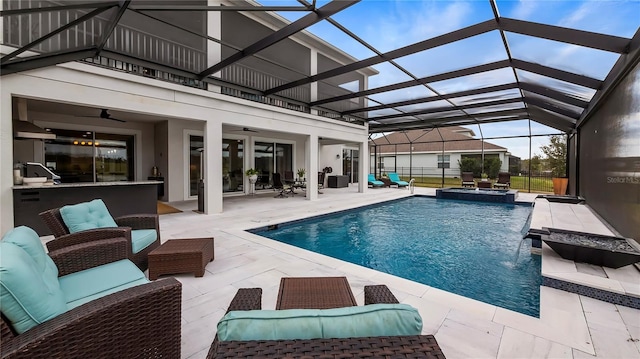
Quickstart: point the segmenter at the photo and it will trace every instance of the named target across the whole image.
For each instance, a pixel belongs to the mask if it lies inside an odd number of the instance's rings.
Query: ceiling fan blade
[[[124,120],[118,119],[113,117],[109,114],[107,109],[101,109],[101,111],[99,117],[105,119],[121,122],[127,122]]]
[[[246,127],[245,126],[242,130],[246,132],[253,132],[257,133],[258,131],[250,129]]]

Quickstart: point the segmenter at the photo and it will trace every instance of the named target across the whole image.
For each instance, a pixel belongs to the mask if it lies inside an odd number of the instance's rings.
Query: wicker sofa
[[[71,233],[63,219],[59,208],[55,208],[38,214],[51,231],[56,239],[46,243],[49,251],[54,251],[72,245],[94,240],[121,237],[126,238],[129,243],[127,257],[143,271],[148,268],[148,254],[154,249],[160,246],[160,239],[159,220],[157,214],[139,214],[122,216],[113,218],[118,227],[90,229],[75,233]],[[133,252],[132,239],[132,231],[143,229],[154,229],[156,232],[156,240],[152,243],[136,253]]]
[[[138,285],[106,295],[71,308],[20,333],[4,315],[8,303],[1,303],[2,315],[0,322],[0,358],[179,358],[181,353],[181,283],[172,278]],[[128,241],[124,238],[112,238],[73,245],[48,253],[59,272],[57,276],[62,277],[109,265],[127,259]]]
[[[416,358],[441,359],[445,358],[433,335],[394,336],[316,339],[290,340],[234,341],[219,341],[217,334],[207,355],[207,359],[220,358],[354,358]],[[240,288],[229,305],[227,312],[242,310],[261,310],[262,288]],[[381,303],[399,303],[395,297],[385,285],[365,286],[365,305]]]

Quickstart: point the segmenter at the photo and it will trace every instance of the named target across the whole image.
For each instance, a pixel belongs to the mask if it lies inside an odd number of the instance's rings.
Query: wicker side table
[[[281,281],[276,306],[276,310],[289,309],[324,309],[346,307],[357,305],[356,301],[346,277],[283,277]]]
[[[383,187],[390,187],[391,183],[389,179],[390,178],[383,177],[381,178],[377,178],[377,180],[382,181],[384,183]]]
[[[149,280],[155,280],[161,275],[169,274],[194,273],[196,277],[203,277],[206,265],[214,259],[214,239],[210,237],[208,238],[178,239],[174,240],[169,240],[151,252],[148,257],[149,265]]]
[[[487,180],[488,181],[477,181],[477,187],[480,188],[489,188],[489,190],[492,186],[492,182]]]

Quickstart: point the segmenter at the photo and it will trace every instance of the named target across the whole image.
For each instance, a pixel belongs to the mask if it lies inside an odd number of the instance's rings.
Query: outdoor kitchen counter
[[[110,186],[121,186],[142,185],[146,185],[151,184],[156,185],[163,182],[161,181],[115,181],[111,182],[104,182],[86,183],[88,182],[80,183],[62,183],[53,185],[47,184],[40,186],[14,185],[12,188],[15,190],[22,190],[27,189],[29,190],[45,188],[57,188],[80,187]]]
[[[14,221],[15,226],[24,225],[33,228],[40,236],[49,235],[50,231],[39,217],[39,213],[49,209],[61,207],[67,205],[90,201],[97,198],[103,199],[113,217],[131,214],[142,214],[157,213],[157,187],[160,181],[121,181],[117,182],[75,183],[35,186],[17,185],[13,187]]]

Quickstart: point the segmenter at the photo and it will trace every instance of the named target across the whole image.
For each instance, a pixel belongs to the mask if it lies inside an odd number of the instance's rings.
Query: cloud
[[[539,2],[537,1],[523,0],[519,0],[517,5],[514,9],[509,15],[509,17],[520,19],[530,19],[531,15],[535,13],[539,6]]]
[[[416,40],[429,38],[459,29],[464,26],[465,21],[472,11],[470,4],[461,2],[446,3],[445,9],[437,9],[438,5],[442,5],[442,2],[425,3],[419,13],[413,12],[409,12],[409,20],[413,25],[411,28],[411,36]]]
[[[581,4],[579,8],[572,12],[567,16],[559,21],[558,24],[559,26],[568,27],[574,27],[582,23],[590,14],[594,14],[594,11],[597,7],[597,3],[592,3],[586,2]]]
[[[367,18],[364,37],[369,42],[375,47],[384,52],[453,31],[470,24],[469,19],[473,14],[471,3],[455,1],[414,1],[396,0],[392,5],[385,7],[373,18]]]

